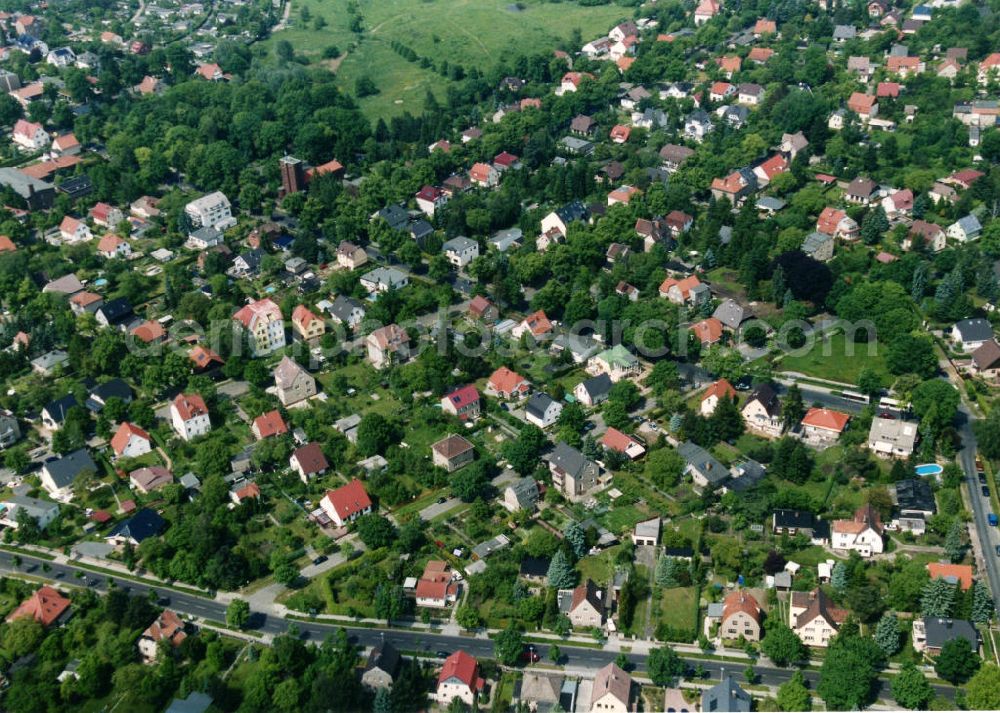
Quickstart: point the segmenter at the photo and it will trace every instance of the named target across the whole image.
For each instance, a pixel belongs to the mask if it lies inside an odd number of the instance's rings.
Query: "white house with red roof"
[[[851,520],[834,520],[831,525],[831,547],[836,550],[853,550],[858,552],[861,556],[866,558],[884,552],[883,527],[879,515],[869,504],[858,509]]]
[[[710,298],[710,292],[701,282],[697,276],[692,275],[679,280],[671,277],[666,278],[659,288],[659,294],[675,304],[696,304],[702,300],[702,294],[705,299]]]
[[[288,432],[288,428],[279,411],[276,409],[265,413],[255,418],[252,424],[251,429],[255,437],[259,440],[273,436],[284,434]]]
[[[481,162],[477,162],[469,169],[469,178],[472,183],[480,187],[490,188],[494,187],[499,183],[500,175],[496,168],[490,164]]]
[[[108,228],[114,228],[124,220],[124,215],[122,211],[116,207],[104,202],[98,202],[91,210],[89,214],[91,218],[97,226]]]
[[[266,355],[285,347],[286,341],[283,318],[279,306],[269,298],[266,298],[249,303],[234,314],[234,320],[238,321],[250,335],[250,341],[254,356]]]
[[[435,608],[445,608],[456,602],[460,587],[459,582],[454,579],[454,575],[446,562],[438,560],[430,560],[426,565],[421,577],[417,582],[414,593],[417,606]]]
[[[758,186],[762,188],[768,185],[774,177],[789,170],[789,163],[781,153],[774,155],[754,168],[753,171],[758,181]]]
[[[722,378],[710,385],[702,395],[700,403],[700,411],[701,415],[707,417],[713,414],[722,398],[727,398],[731,400],[736,399],[737,393],[735,389],[728,380]]]
[[[504,399],[519,399],[524,397],[531,391],[531,383],[522,376],[508,368],[504,366],[499,368],[489,377],[486,387],[486,394]]]
[[[461,700],[468,706],[472,706],[478,693],[483,689],[485,682],[481,677],[477,660],[466,652],[460,650],[453,653],[445,660],[439,675],[436,689],[433,698],[441,708],[447,708],[453,699],[457,698]]]
[[[517,325],[511,331],[512,336],[516,339],[520,339],[522,335],[529,334],[536,339],[540,339],[551,335],[552,331],[552,324],[543,310],[539,310],[527,316]]]
[[[979,63],[977,75],[979,84],[987,84],[991,78],[995,78],[1000,72],[1000,52],[994,52],[989,55]]]
[[[17,609],[6,618],[7,623],[23,618],[30,618],[46,627],[58,622],[62,619],[70,607],[71,601],[53,588],[47,585],[41,587],[19,605]]]
[[[600,440],[600,445],[607,449],[615,451],[624,455],[630,459],[635,460],[643,456],[646,451],[645,447],[636,439],[610,426]]]
[[[42,124],[28,121],[24,119],[19,119],[15,124],[12,133],[12,139],[16,145],[28,151],[38,151],[49,145],[51,141],[51,137],[45,130]]]
[[[120,258],[128,258],[131,254],[131,247],[129,243],[118,235],[112,233],[108,233],[101,237],[97,247],[97,251],[99,255],[107,259]]]
[[[443,411],[459,418],[464,421],[475,421],[480,415],[480,395],[474,385],[467,385],[443,396],[441,400],[441,404]]]
[[[593,75],[589,73],[574,72],[567,72],[562,78],[560,84],[555,93],[558,95],[575,92],[577,91],[585,78],[594,79]]]
[[[900,217],[910,215],[912,211],[914,200],[914,195],[911,189],[902,189],[893,191],[883,199],[881,205],[887,217],[891,219]]]
[[[693,13],[694,25],[699,26],[707,22],[717,15],[721,12],[721,3],[716,0],[702,0],[698,5]]]
[[[152,448],[152,442],[148,433],[141,428],[129,422],[122,422],[117,431],[110,441],[111,448],[117,458],[132,458],[151,452]]]
[[[71,216],[65,216],[60,225],[60,235],[63,241],[70,244],[89,241],[93,237],[90,229],[85,222]]]
[[[447,204],[448,200],[448,196],[440,188],[433,186],[425,185],[415,194],[415,200],[418,208],[429,217],[433,217],[436,210]]]
[[[361,516],[372,512],[373,504],[362,483],[356,479],[352,479],[349,483],[326,493],[320,502],[320,506],[326,515],[340,528]]]
[[[815,445],[829,445],[837,440],[846,428],[850,417],[849,414],[825,408],[814,408],[809,409],[802,421],[802,435],[803,439]]]
[[[172,427],[183,440],[190,441],[211,431],[211,423],[209,413],[204,400],[200,395],[179,393],[171,403],[170,410]]]

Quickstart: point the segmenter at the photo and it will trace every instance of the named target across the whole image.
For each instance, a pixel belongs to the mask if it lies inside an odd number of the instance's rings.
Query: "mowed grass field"
[[[856,384],[861,371],[865,368],[872,369],[882,377],[884,382],[888,384],[889,376],[885,363],[884,352],[888,347],[881,343],[876,343],[873,355],[869,355],[869,344],[848,343],[843,333],[838,333],[825,340],[817,340],[813,347],[804,354],[788,354],[775,364],[777,370],[802,373],[813,377],[851,384]]]
[[[502,59],[555,48],[557,42],[579,29],[584,42],[606,33],[614,24],[629,17],[627,9],[614,5],[581,7],[571,2],[550,3],[539,0],[522,0],[518,3],[501,0],[356,0],[364,21],[362,34],[351,33],[349,0],[292,0],[288,27],[273,34],[265,46],[271,49],[279,40],[288,40],[298,53],[337,72],[340,86],[352,94],[356,80],[365,75],[373,80],[381,93],[360,100],[362,108],[372,117],[421,112],[428,89],[441,101],[449,81],[434,71],[403,59],[389,45],[394,40],[401,42],[423,57],[487,70]],[[338,60],[322,60],[322,50],[334,44],[343,54]],[[327,25],[316,31],[314,24],[317,16],[323,17]],[[302,7],[308,7],[309,21],[301,20]]]

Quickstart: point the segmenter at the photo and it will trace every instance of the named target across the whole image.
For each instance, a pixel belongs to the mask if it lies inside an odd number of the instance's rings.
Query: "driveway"
[[[463,503],[459,498],[451,497],[442,502],[436,502],[426,507],[420,511],[419,515],[422,520],[426,522],[461,505]],[[518,476],[516,472],[508,468],[492,480],[492,484],[499,490],[502,490],[504,485],[517,479]]]

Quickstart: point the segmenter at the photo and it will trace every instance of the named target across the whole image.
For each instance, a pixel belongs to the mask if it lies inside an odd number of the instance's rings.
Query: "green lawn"
[[[695,618],[695,599],[698,590],[694,587],[680,587],[661,589],[661,599],[659,605],[660,621],[653,624],[662,623],[675,628],[694,631],[697,625]]]
[[[885,383],[890,382],[884,359],[884,346],[879,344],[872,345],[848,343],[841,332],[824,341],[815,343],[805,354],[786,354],[775,364],[778,370],[796,372],[823,379],[852,384],[856,384],[862,369],[870,368],[883,377]],[[870,349],[875,352],[873,356],[868,353]]]
[[[359,101],[364,111],[371,117],[421,112],[428,89],[442,102],[449,81],[435,70],[404,59],[390,46],[396,40],[426,59],[460,65],[467,71],[475,66],[483,71],[502,60],[509,62],[518,55],[551,50],[577,28],[585,41],[607,32],[616,23],[632,14],[616,4],[584,8],[574,3],[552,3],[541,0],[522,0],[518,3],[497,0],[356,0],[363,21],[360,35],[350,31],[349,0],[313,0],[305,3],[293,2],[289,28],[275,33],[263,46],[270,51],[278,41],[288,40],[298,53],[337,72],[340,86],[352,92],[357,78],[365,76],[374,81],[380,93]],[[335,45],[343,56],[336,60],[322,60],[323,49]],[[321,15],[327,25],[318,31],[314,23]],[[310,21],[301,20],[302,7],[308,7]]]

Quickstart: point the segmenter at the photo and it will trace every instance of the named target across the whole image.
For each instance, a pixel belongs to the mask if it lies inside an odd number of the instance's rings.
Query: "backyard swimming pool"
[[[943,468],[941,465],[934,463],[922,464],[915,467],[916,474],[920,476],[935,476],[939,475],[943,472]]]

